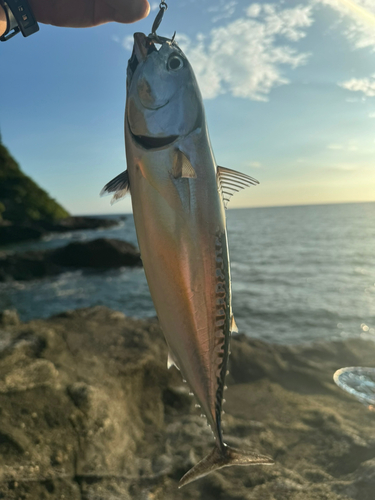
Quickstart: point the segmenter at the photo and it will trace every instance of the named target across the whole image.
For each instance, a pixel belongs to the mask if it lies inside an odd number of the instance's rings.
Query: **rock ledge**
[[[191,500],[374,500],[375,440],[374,414],[338,389],[332,381],[332,372],[344,365],[375,365],[375,344],[360,339],[303,346],[275,346],[241,336],[234,337],[232,344],[231,369],[228,385],[224,433],[227,442],[238,447],[254,449],[274,457],[276,466],[233,467],[210,475],[178,491],[177,486],[181,476],[211,449],[214,440],[204,418],[200,418],[177,370],[166,368],[167,353],[165,343],[156,320],[136,320],[101,306],[64,313],[46,320],[19,323],[14,312],[1,315],[2,347],[0,354],[0,497],[9,500],[67,499],[72,500]]]

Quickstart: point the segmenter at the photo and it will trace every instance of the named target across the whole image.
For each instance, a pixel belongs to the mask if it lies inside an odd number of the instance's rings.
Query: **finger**
[[[99,3],[104,3],[113,9],[113,15],[111,21],[115,21],[121,23],[128,23],[137,21],[144,18],[149,14],[150,10],[150,6],[148,0],[105,0]]]
[[[150,7],[147,0],[29,0],[32,9],[37,21],[42,23],[65,27],[89,27],[113,21],[124,23],[131,23],[141,19],[149,14]]]

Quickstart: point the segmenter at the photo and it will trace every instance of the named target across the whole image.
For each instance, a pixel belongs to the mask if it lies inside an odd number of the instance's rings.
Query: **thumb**
[[[113,21],[121,23],[125,23],[134,22],[142,19],[148,16],[150,10],[150,6],[148,0],[105,0],[108,5],[113,9]]]

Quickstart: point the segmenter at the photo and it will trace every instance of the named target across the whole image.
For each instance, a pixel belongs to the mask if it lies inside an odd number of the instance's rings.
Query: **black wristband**
[[[15,35],[20,32],[26,37],[38,31],[39,27],[37,22],[27,1],[28,0],[0,0],[0,4],[4,9],[7,19],[7,31],[0,37],[0,41],[7,41]]]

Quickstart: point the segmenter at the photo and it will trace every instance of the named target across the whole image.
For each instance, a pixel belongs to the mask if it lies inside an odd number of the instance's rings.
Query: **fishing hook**
[[[173,43],[176,35],[175,31],[171,39],[159,36],[156,32],[160,25],[163,18],[165,12],[168,8],[168,6],[165,0],[161,0],[161,2],[159,5],[159,11],[157,14],[153,24],[151,32],[148,38],[157,43],[161,44],[167,41],[169,41]]]

